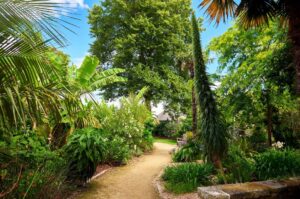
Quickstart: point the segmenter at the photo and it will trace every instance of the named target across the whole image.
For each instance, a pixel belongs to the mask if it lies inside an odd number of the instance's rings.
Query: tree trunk
[[[68,123],[59,123],[54,126],[54,127],[51,134],[51,149],[53,150],[58,149],[65,145],[66,144],[66,140],[68,135],[68,131],[71,129],[71,125]]]
[[[272,134],[273,126],[272,117],[273,115],[272,106],[270,106],[269,102],[267,105],[267,124],[268,140],[268,145],[271,146],[272,146]]]
[[[265,111],[266,109],[265,115],[266,119],[267,131],[268,140],[267,141],[268,146],[271,146],[272,144],[272,138],[273,124],[272,120],[273,114],[273,110],[272,110],[273,108],[270,102],[270,93],[269,89],[267,89],[264,91],[265,99],[265,105],[266,107]]]
[[[192,91],[192,131],[195,136],[197,132],[197,105],[196,98],[195,87],[193,84]],[[193,63],[191,63],[190,68],[190,75],[191,79],[194,79],[194,68]]]
[[[150,97],[149,97],[146,95],[144,96],[145,100],[145,104],[148,110],[151,112],[151,101]]]
[[[298,0],[286,0],[285,3],[287,12],[289,19],[289,29],[288,34],[291,44],[292,42],[293,48],[293,52],[294,62],[296,69],[296,93],[299,97],[300,95],[300,1]]]
[[[222,163],[221,158],[218,154],[215,154],[211,156],[212,160],[211,160],[215,168],[219,170],[220,174],[224,177],[223,178],[226,185],[227,181],[224,174],[224,171]]]

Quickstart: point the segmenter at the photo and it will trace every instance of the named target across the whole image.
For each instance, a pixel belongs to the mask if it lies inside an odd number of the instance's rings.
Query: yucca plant
[[[200,40],[199,30],[197,20],[194,13],[192,16],[193,38],[193,50],[195,73],[195,77],[194,81],[198,99],[200,107],[200,114],[201,122],[199,130],[200,130],[200,136],[198,133],[198,138],[200,138],[203,143],[204,147],[204,151],[209,160],[213,162],[216,167],[222,170],[222,166],[221,162],[222,156],[226,153],[228,133],[227,132],[225,122],[217,108],[217,104],[213,93],[210,87],[210,83],[206,73],[206,69],[203,58]]]

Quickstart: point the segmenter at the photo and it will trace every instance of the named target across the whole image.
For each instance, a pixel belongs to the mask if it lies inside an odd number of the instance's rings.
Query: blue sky
[[[72,21],[79,27],[73,29],[77,34],[70,33],[72,32],[65,31],[65,35],[69,42],[69,45],[65,48],[61,49],[71,57],[72,62],[79,66],[84,57],[88,52],[90,43],[92,43],[92,39],[89,33],[89,25],[87,22],[88,8],[92,8],[93,4],[98,4],[101,0],[52,0],[55,1],[65,3],[71,3],[72,6],[77,8],[74,11],[74,15],[80,20]],[[225,32],[231,24],[231,22],[226,22],[228,24],[220,23],[218,27],[215,26],[214,22],[210,23],[208,19],[204,14],[204,11],[197,7],[200,1],[201,0],[192,0],[192,6],[196,13],[197,17],[204,17],[204,27],[206,30],[202,33],[201,37],[202,41],[202,45],[205,47],[209,42],[213,38],[218,36]],[[217,65],[218,64],[215,62],[206,67],[209,73],[215,72]]]

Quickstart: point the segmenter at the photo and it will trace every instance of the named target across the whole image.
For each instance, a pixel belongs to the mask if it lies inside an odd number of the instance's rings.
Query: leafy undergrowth
[[[246,154],[243,150],[236,146],[231,146],[226,157],[224,158],[223,163],[225,170],[224,175],[214,171],[213,166],[209,164],[201,164],[188,162],[173,166],[166,167],[162,178],[165,182],[165,188],[170,192],[177,194],[192,192],[196,190],[198,186],[203,186],[228,183],[242,183],[246,182],[267,180],[274,179],[281,179],[298,176],[300,175],[300,155],[299,151],[291,149],[281,149],[283,150],[270,149],[262,153],[252,154]]]
[[[209,177],[213,172],[213,166],[209,164],[188,163],[184,163],[179,165],[166,167],[163,174],[162,179],[166,182],[165,187],[167,190],[176,194],[191,192],[197,189],[198,186],[206,185],[210,185],[210,182]]]

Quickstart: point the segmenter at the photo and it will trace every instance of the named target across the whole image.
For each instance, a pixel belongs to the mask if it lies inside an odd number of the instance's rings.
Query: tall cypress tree
[[[198,24],[194,13],[192,14],[193,54],[195,71],[194,78],[196,93],[200,107],[200,118],[201,122],[198,135],[199,139],[203,142],[205,154],[210,162],[211,160],[216,167],[221,169],[222,167],[221,160],[227,149],[227,140],[228,136],[225,123],[222,116],[218,110],[215,98],[213,93],[211,89],[208,77],[206,73],[206,67],[203,58]]]

